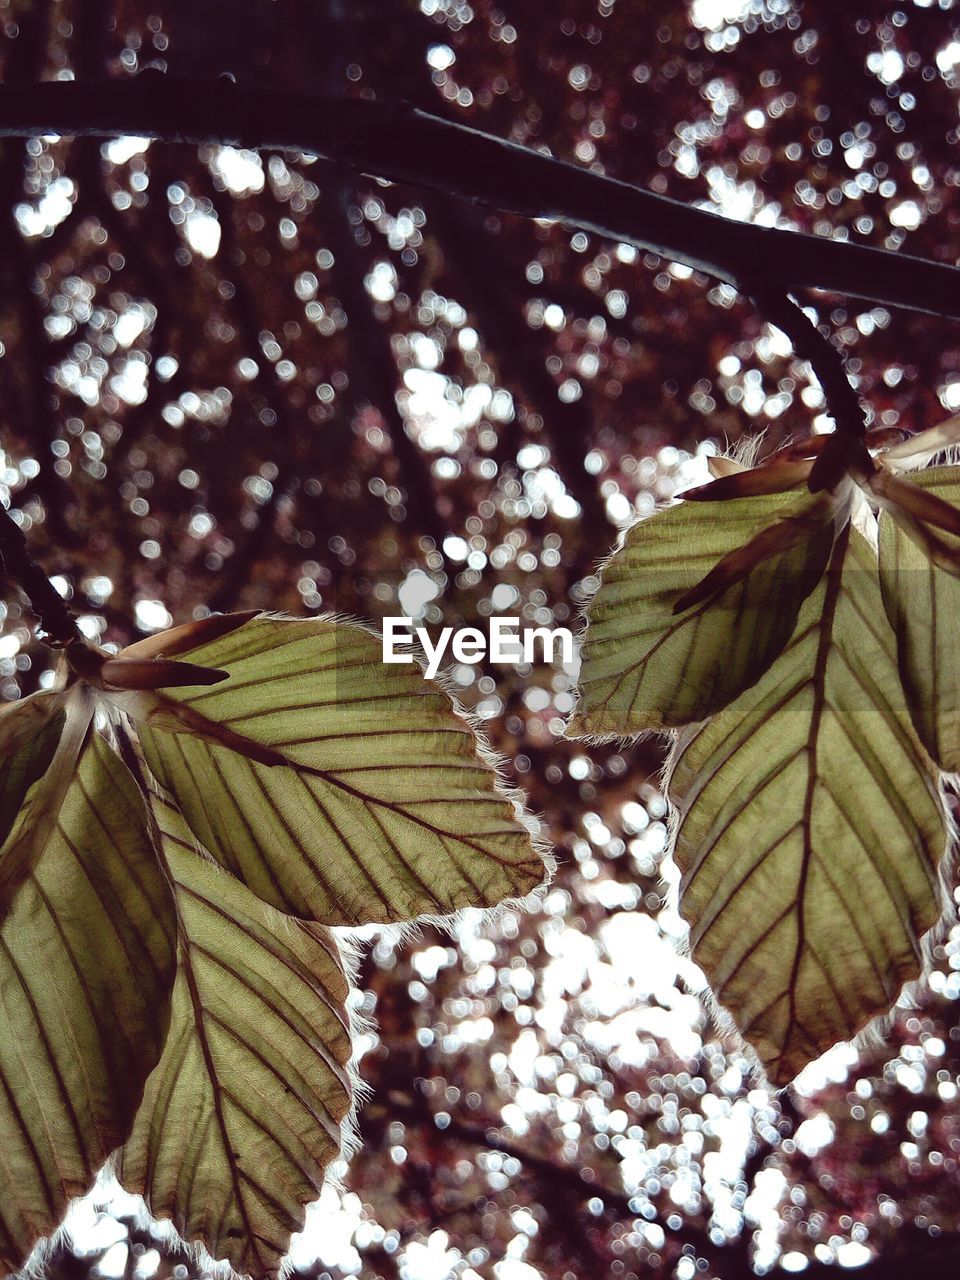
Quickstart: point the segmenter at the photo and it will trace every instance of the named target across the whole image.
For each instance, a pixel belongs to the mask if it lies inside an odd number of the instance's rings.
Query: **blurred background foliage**
[[[354,175],[302,154],[52,138],[1,144],[0,493],[90,634],[114,644],[212,610],[340,611],[372,621],[404,611],[433,626],[516,612],[535,625],[575,625],[579,600],[619,529],[703,474],[704,457],[753,432],[769,447],[827,422],[819,386],[788,344],[728,287],[626,246]],[[574,674],[557,667],[456,667],[451,676],[555,841],[561,867],[541,911],[412,939],[375,938],[360,969],[358,1006],[374,1019],[360,1068],[371,1089],[342,1195],[328,1190],[292,1255],[300,1275],[418,1280],[629,1280],[655,1270],[682,1280],[857,1266],[869,1280],[960,1261],[960,940],[945,943],[914,1008],[863,1053],[841,1045],[780,1099],[754,1086],[745,1060],[704,1011],[701,974],[676,952],[685,932],[659,870],[668,835],[658,744],[594,748],[561,740]],[[960,19],[952,1],[644,0],[230,0],[0,0],[0,75],[5,82],[128,76],[146,68],[326,94],[392,97],[729,216],[956,262],[960,216]],[[814,295],[806,299],[841,340],[875,424],[921,430],[960,408],[960,331],[955,323]],[[58,1275],[188,1276],[197,1266],[108,1187],[72,1213],[73,1243],[54,1252]],[[10,584],[0,634],[0,695],[15,699],[49,680],[48,661]]]

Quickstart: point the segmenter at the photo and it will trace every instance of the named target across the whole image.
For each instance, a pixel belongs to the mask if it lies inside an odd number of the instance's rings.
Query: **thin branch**
[[[38,618],[48,641],[57,646],[85,645],[85,641],[73,615],[44,572],[27,551],[25,535],[6,510],[0,508],[0,559],[7,574],[16,581]]]
[[[52,134],[105,137],[131,133],[163,141],[299,150],[390,181],[401,181],[453,193],[481,204],[528,217],[552,219],[677,260],[746,292],[758,278],[782,292],[818,289],[960,319],[960,269],[928,260],[811,235],[732,221],[415,108],[405,102],[336,99],[242,87],[230,81],[182,80],[147,71],[136,78],[100,82],[62,81],[0,87],[0,136],[32,137]]]
[[[781,330],[790,340],[796,356],[810,364],[822,388],[828,412],[834,419],[838,432],[859,440],[863,438],[866,430],[865,411],[849,378],[842,353],[820,330],[806,314],[797,302],[786,294],[766,288],[753,288],[750,295],[766,320]]]

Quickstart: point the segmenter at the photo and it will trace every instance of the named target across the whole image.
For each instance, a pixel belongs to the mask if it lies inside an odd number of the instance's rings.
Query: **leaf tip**
[[[576,711],[567,722],[564,728],[562,738],[569,740],[575,740],[586,736],[589,732],[582,714]]]
[[[171,687],[207,686],[219,683],[228,678],[230,673],[225,670],[206,667],[186,662],[172,661],[160,658],[143,659],[119,656],[105,660],[100,670],[100,678],[104,683],[119,689],[132,690],[153,690]]]

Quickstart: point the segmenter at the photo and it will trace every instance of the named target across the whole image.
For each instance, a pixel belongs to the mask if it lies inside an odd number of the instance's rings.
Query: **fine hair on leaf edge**
[[[946,801],[945,783],[958,784],[960,777],[940,773],[937,784],[937,792],[945,827],[944,849],[938,864],[937,882],[940,913],[936,922],[919,940],[924,962],[917,978],[904,983],[898,996],[890,1008],[873,1016],[854,1035],[834,1043],[850,1043],[856,1051],[886,1046],[898,1013],[919,1005],[923,989],[934,966],[936,949],[949,937],[957,912],[953,891],[957,871],[960,866],[960,830]],[[717,1033],[732,1039],[749,1064],[751,1077],[758,1086],[768,1089],[777,1097],[792,1089],[796,1078],[776,1088],[772,1087],[765,1069],[752,1045],[741,1035],[733,1016],[715,996],[708,978],[704,987],[695,993]],[[671,799],[670,788],[674,766],[690,738],[697,732],[699,725],[693,724],[671,733],[672,745],[659,774],[660,789],[667,801],[667,842],[660,866],[669,861],[674,867],[673,852],[679,828],[679,812]],[[679,882],[669,882],[661,873],[661,881],[670,905],[679,912]],[[697,966],[697,961],[690,946],[688,936],[675,942],[678,952]]]
[[[345,1005],[352,1053],[346,1065],[352,1102],[340,1123],[339,1150],[326,1166],[321,1186],[341,1190],[346,1165],[361,1145],[357,1113],[372,1091],[362,1078],[358,1053],[366,1034],[375,1027],[375,1020],[363,1014],[353,994],[358,990],[357,980],[364,939],[374,935],[389,937],[399,946],[421,936],[423,926],[437,927],[455,939],[459,921],[469,914],[483,925],[491,924],[511,909],[534,910],[542,902],[557,865],[541,820],[527,809],[522,791],[506,782],[505,757],[494,751],[483,731],[481,721],[460,705],[453,680],[444,672],[427,679],[422,658],[414,654],[418,674],[425,685],[443,693],[453,715],[462,722],[477,757],[488,770],[494,797],[508,803],[513,816],[543,869],[542,880],[526,895],[509,897],[489,907],[463,907],[451,913],[426,912],[403,922],[388,925],[318,926],[280,912],[289,931],[321,929],[332,944],[349,989]],[[140,1197],[144,1223],[156,1222],[162,1234],[206,1273],[231,1275],[229,1264],[216,1264],[202,1241],[183,1240],[168,1218],[155,1219]],[[45,1274],[58,1249],[72,1245],[65,1216],[85,1195],[73,1198],[58,1229],[35,1245],[23,1267],[23,1274],[33,1279]],[[300,617],[264,610],[257,617],[271,621],[297,623],[326,623],[349,632],[362,632],[381,643],[381,633],[361,619],[330,613]],[[148,789],[143,803],[150,803],[149,792],[155,788],[158,796],[164,792],[141,758],[142,778]],[[122,757],[114,726],[110,723],[97,730]],[[220,866],[195,838],[197,856],[217,867],[218,873],[228,877],[231,873]],[[115,1173],[118,1151],[106,1160],[101,1172]],[[137,725],[128,721],[125,729],[136,737]],[[279,1274],[288,1274],[291,1264],[284,1260]],[[86,1195],[95,1191],[95,1182]]]

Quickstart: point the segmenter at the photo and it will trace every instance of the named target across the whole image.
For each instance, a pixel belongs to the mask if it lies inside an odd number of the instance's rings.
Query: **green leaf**
[[[960,580],[933,564],[920,546],[885,511],[880,514],[879,553],[881,587],[887,615],[896,634],[900,676],[917,734],[935,761],[947,772],[960,772],[960,649],[956,624],[960,616]],[[960,467],[948,466],[910,474],[911,483],[960,508]]]
[[[77,766],[95,711],[95,693],[82,683],[67,692],[53,694],[46,700],[23,704],[28,715],[8,719],[9,780],[5,785],[7,805],[21,797],[16,813],[9,807],[6,816],[11,823],[0,854],[0,921],[6,919],[19,888],[36,863],[56,827],[67,792],[74,780]],[[37,736],[36,745],[30,746],[29,736],[34,731]]]
[[[0,846],[7,839],[29,788],[45,774],[52,760],[62,733],[64,721],[64,697],[63,693],[41,692],[20,701],[7,704],[0,709]]]
[[[622,737],[679,726],[713,715],[758,679],[789,641],[803,599],[813,590],[826,565],[833,537],[831,497],[791,491],[713,502],[680,502],[634,525],[602,569],[600,587],[588,607],[579,701],[568,736]],[[732,583],[676,616],[673,609],[727,557],[732,557],[754,539],[772,541],[768,529],[782,521],[784,547]]]
[[[163,835],[164,855],[175,885],[180,931],[180,961],[170,1030],[161,1062],[151,1077],[130,1139],[118,1160],[118,1174],[129,1190],[143,1194],[154,1215],[170,1217],[184,1239],[202,1242],[214,1256],[227,1258],[237,1271],[259,1276],[275,1273],[292,1231],[302,1229],[303,1206],[317,1197],[327,1164],[340,1152],[340,1125],[353,1105],[347,1063],[352,1049],[345,1003],[348,988],[336,943],[328,929],[283,916],[198,852],[180,815],[160,798],[154,807]]]
[[[111,1151],[127,1138],[147,1077],[161,1055],[175,965],[175,935],[172,897],[148,836],[145,805],[127,769],[103,739],[90,731],[84,740],[55,821],[19,887],[0,934],[0,1256],[9,1269],[18,1270],[36,1239],[56,1228],[70,1198],[86,1192]],[[0,866],[30,815],[23,812],[0,856]]]
[[[941,913],[937,868],[946,843],[946,825],[934,769],[914,736],[898,679],[894,639],[883,612],[873,551],[857,532],[841,533],[826,578],[804,606],[791,642],[759,683],[712,720],[683,734],[672,763],[668,787],[679,813],[673,856],[682,874],[679,909],[691,927],[692,954],[706,974],[718,1002],[729,1010],[740,1033],[752,1045],[774,1084],[783,1085],[832,1043],[852,1036],[896,1001],[903,984],[922,972],[921,939]]]
[[[119,704],[141,717],[141,737],[149,767],[172,796],[201,844],[262,899],[292,914],[335,925],[398,921],[468,906],[491,906],[508,897],[527,894],[544,880],[545,866],[511,801],[500,793],[493,768],[478,755],[474,734],[440,689],[426,681],[417,667],[383,664],[379,638],[363,629],[322,619],[298,621],[261,616],[186,654],[193,663],[228,670],[230,678],[219,685],[158,694],[117,695]]]

